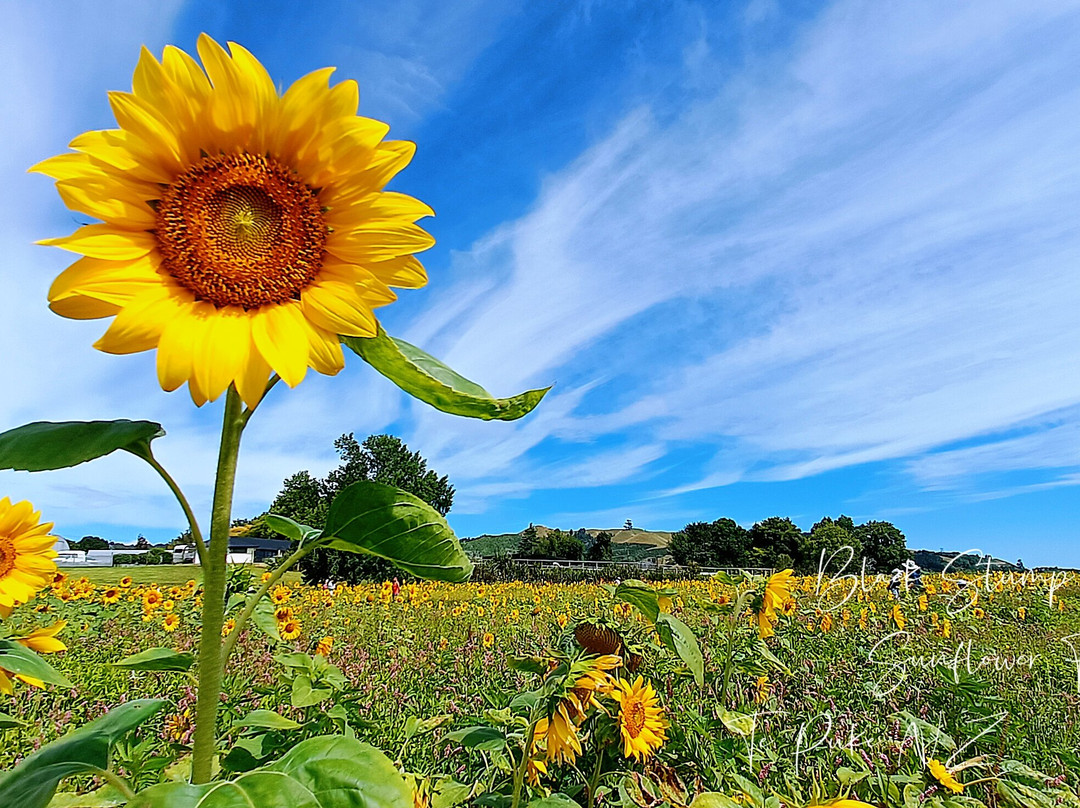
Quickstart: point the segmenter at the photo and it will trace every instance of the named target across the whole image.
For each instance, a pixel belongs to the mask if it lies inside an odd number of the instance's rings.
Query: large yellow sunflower
[[[56,542],[56,537],[48,534],[54,523],[39,524],[40,512],[35,512],[31,503],[24,501],[13,504],[5,496],[0,502],[0,609],[8,612],[12,607],[29,601],[35,594],[51,582],[56,571],[56,566],[53,560],[58,554],[52,549]]]
[[[310,368],[332,376],[344,366],[338,335],[372,337],[378,329],[373,309],[396,299],[389,287],[416,288],[426,284],[426,272],[413,254],[431,248],[434,239],[414,222],[433,213],[422,201],[382,189],[412,158],[414,143],[383,140],[389,126],[357,115],[358,87],[352,80],[329,86],[330,67],[302,77],[280,96],[264,67],[243,47],[229,42],[229,52],[204,34],[196,45],[203,66],[177,47],[167,47],[160,62],[144,48],[134,74],[133,93],[113,92],[108,96],[120,129],[83,133],[69,144],[74,152],[47,159],[30,169],[54,178],[67,207],[98,219],[69,236],[41,241],[84,256],[59,276],[48,293],[52,310],[75,319],[116,317],[95,347],[108,353],[125,354],[157,349],[157,374],[162,388],[172,392],[186,382],[197,406],[216,398],[233,383],[248,406],[258,403],[272,372],[296,387]]]
[[[658,699],[651,684],[643,684],[643,679],[640,675],[633,684],[622,678],[616,680],[611,695],[620,704],[619,725],[624,744],[624,756],[642,760],[648,757],[663,744],[666,739],[667,722],[663,719],[663,711],[658,705]]]

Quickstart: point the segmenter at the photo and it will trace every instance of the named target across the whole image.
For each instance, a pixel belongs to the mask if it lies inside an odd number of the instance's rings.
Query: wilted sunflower
[[[658,699],[651,684],[643,684],[643,678],[639,676],[633,684],[624,679],[618,678],[610,695],[620,704],[619,725],[624,744],[624,756],[641,760],[648,757],[666,741],[665,731],[667,724],[663,717],[663,711],[658,705]]]
[[[352,80],[329,87],[330,67],[300,78],[281,96],[263,65],[243,47],[228,42],[229,52],[204,34],[196,44],[202,67],[186,52],[167,46],[160,62],[144,47],[135,70],[132,93],[112,92],[108,97],[120,129],[83,133],[69,144],[74,152],[47,159],[30,169],[53,177],[67,207],[100,220],[69,236],[41,241],[84,256],[56,279],[48,294],[52,310],[74,319],[116,317],[95,348],[119,355],[157,349],[157,375],[162,388],[171,392],[186,383],[197,406],[215,399],[233,383],[248,406],[258,403],[272,372],[296,387],[310,368],[332,376],[344,366],[338,335],[372,337],[378,329],[373,309],[396,299],[389,287],[416,288],[426,284],[426,273],[413,254],[428,249],[435,242],[415,221],[434,213],[424,202],[382,189],[413,157],[414,143],[384,140],[389,126],[357,115],[359,88]]]
[[[325,636],[317,643],[315,654],[321,656],[328,657],[332,651],[334,642],[334,638],[331,636]]]
[[[577,757],[583,753],[575,722],[570,718],[566,702],[559,703],[551,719],[543,718],[537,723],[533,737],[544,739],[547,759],[566,763],[573,764]]]
[[[27,602],[40,590],[52,582],[56,569],[54,561],[57,553],[52,549],[56,542],[56,537],[48,534],[54,523],[39,524],[41,512],[35,512],[31,503],[24,501],[13,504],[5,496],[0,502],[0,608],[6,612],[15,606]]]

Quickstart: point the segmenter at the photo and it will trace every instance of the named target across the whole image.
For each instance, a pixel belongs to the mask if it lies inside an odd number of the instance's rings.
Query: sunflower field
[[[385,751],[412,787],[416,806],[508,804],[523,793],[589,805],[810,805],[854,801],[878,805],[1078,805],[1080,720],[1074,637],[1080,629],[1080,590],[1060,574],[928,577],[925,592],[893,599],[880,579],[836,580],[774,576],[769,581],[708,579],[669,585],[408,584],[326,588],[278,584],[270,591],[264,616],[242,631],[222,692],[222,775],[235,778],[309,739],[331,733],[368,742]],[[138,788],[182,778],[192,743],[194,696],[191,666],[202,590],[193,580],[182,586],[99,584],[60,576],[29,605],[21,642],[48,654],[71,687],[21,688],[4,723],[1,767],[6,768],[76,725],[97,719],[123,702],[164,696],[168,704],[117,747],[115,771]],[[56,805],[121,805],[121,795],[100,776],[84,775],[68,782],[97,802],[60,792]],[[690,647],[663,641],[667,625],[688,627]],[[251,589],[259,582],[237,570],[231,584]],[[554,708],[533,720],[538,703]]]

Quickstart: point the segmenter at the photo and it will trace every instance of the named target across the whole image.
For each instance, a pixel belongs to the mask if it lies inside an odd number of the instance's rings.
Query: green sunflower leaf
[[[481,386],[465,378],[422,350],[402,340],[391,337],[380,326],[377,335],[371,338],[343,337],[342,342],[379,372],[412,396],[442,411],[455,415],[490,420],[514,420],[530,413],[551,388],[535,389],[510,398],[495,398]]]
[[[119,449],[128,451],[144,459],[149,459],[151,441],[166,434],[161,425],[155,422],[122,420],[110,421],[68,422],[34,422],[0,433],[0,469],[24,470],[33,472],[66,468],[105,456]]]
[[[704,683],[704,665],[702,652],[696,637],[691,630],[681,621],[667,613],[660,613],[657,618],[656,629],[663,643],[679,657],[687,666],[693,675],[696,683],[700,688]]]
[[[0,640],[0,667],[10,673],[34,678],[46,683],[69,688],[73,687],[72,683],[35,652],[19,643],[9,640]]]
[[[52,798],[61,780],[72,775],[106,769],[111,745],[123,735],[142,724],[168,703],[163,699],[148,699],[128,702],[115,708],[105,715],[45,746],[24,760],[12,770],[0,776],[0,805],[24,808],[45,808]]]
[[[188,670],[194,662],[194,655],[190,653],[181,653],[164,647],[155,647],[124,658],[111,664],[115,667],[143,671],[170,671],[183,672]]]
[[[659,596],[656,590],[644,582],[636,579],[621,582],[614,591],[614,598],[633,605],[647,620],[655,623],[660,612]]]
[[[244,774],[233,780],[197,785],[170,783],[155,786],[140,792],[127,808],[235,808],[239,806],[257,806],[267,808],[413,808],[412,791],[389,759],[375,747],[343,736],[321,736],[300,742],[273,764]]]
[[[474,567],[463,551],[457,538],[443,516],[421,499],[397,488],[363,480],[340,491],[331,504],[322,536],[314,541],[319,545],[347,551],[367,553],[387,560],[420,578],[456,582],[467,581]]]

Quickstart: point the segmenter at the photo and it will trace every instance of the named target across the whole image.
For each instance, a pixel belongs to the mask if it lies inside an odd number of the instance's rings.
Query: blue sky
[[[417,141],[417,157],[392,186],[427,201],[438,214],[426,224],[439,243],[423,257],[431,283],[380,312],[386,326],[502,396],[555,382],[541,408],[518,423],[484,423],[452,418],[409,400],[357,359],[335,379],[310,375],[297,390],[278,389],[260,409],[244,438],[235,514],[248,517],[264,510],[286,476],[303,467],[320,475],[336,464],[331,442],[342,432],[398,434],[458,488],[450,522],[461,536],[519,530],[531,521],[571,528],[634,524],[659,530],[728,515],[745,525],[772,515],[789,516],[806,530],[824,514],[894,521],[915,548],[978,549],[1025,562],[1080,565],[1080,125],[1080,4],[1073,2],[559,2],[342,2],[7,3],[0,10],[1,92],[0,347],[6,360],[0,429],[33,420],[145,417],[166,425],[157,454],[207,513],[221,404],[195,409],[183,391],[167,395],[156,387],[151,354],[112,358],[90,348],[106,323],[63,320],[44,306],[48,284],[71,259],[31,241],[70,232],[76,222],[45,178],[24,171],[86,129],[113,127],[105,92],[128,88],[140,45],[192,48],[200,31],[249,47],[282,85],[327,64],[361,84],[361,113],[390,122],[393,137]],[[157,478],[132,457],[118,457],[52,474],[1,473],[0,493],[33,501],[66,537],[95,533],[118,541],[175,537],[183,518]]]

